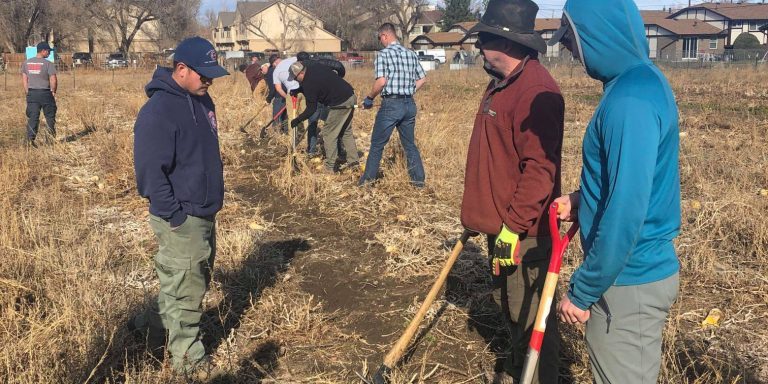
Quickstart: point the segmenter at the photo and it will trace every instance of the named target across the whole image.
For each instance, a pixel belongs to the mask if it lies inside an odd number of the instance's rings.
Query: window
[[[756,21],[750,21],[749,24],[749,31],[758,31],[761,25],[762,25],[760,22]]]
[[[698,43],[698,39],[694,37],[690,38],[683,38],[683,44],[682,59],[697,59]]]
[[[731,23],[731,27],[734,28],[743,28],[743,22],[741,21],[734,21]]]
[[[432,29],[432,26],[423,26],[423,33],[430,33]]]
[[[711,38],[709,42],[709,49],[717,49],[718,43],[718,42],[717,38]]]

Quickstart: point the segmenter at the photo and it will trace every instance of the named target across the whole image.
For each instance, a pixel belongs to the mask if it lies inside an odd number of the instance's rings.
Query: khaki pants
[[[339,106],[329,107],[328,115],[325,125],[320,134],[322,137],[326,155],[325,167],[329,169],[334,169],[338,156],[338,145],[340,140],[346,155],[347,164],[358,163],[359,159],[351,124],[354,113],[353,107],[356,103],[356,96],[353,95]]]
[[[663,329],[671,306],[677,298],[679,287],[679,273],[670,277],[653,283],[630,286],[611,286],[590,309],[592,314],[586,324],[586,342],[593,374],[596,384],[656,384],[662,356],[662,339]]]
[[[150,338],[157,338],[158,331],[163,329],[168,332],[167,350],[171,355],[173,368],[180,372],[189,370],[205,356],[205,350],[200,337],[199,327],[202,314],[202,301],[210,282],[215,255],[215,222],[189,215],[183,225],[171,230],[169,222],[150,214],[150,224],[159,244],[159,249],[155,257],[155,269],[160,282],[160,290],[157,300],[148,311],[134,319],[134,326],[138,329],[149,329]]]
[[[501,308],[510,336],[510,345],[509,354],[504,364],[504,370],[518,381],[521,375],[541,296],[548,268],[551,249],[551,240],[547,237],[531,238],[521,240],[520,247],[523,263],[519,266],[502,268],[501,276],[493,276],[494,299]],[[534,372],[533,383],[548,384],[558,384],[559,371],[559,333],[556,315],[556,304],[553,299],[538,364]],[[489,249],[492,254],[496,236],[489,236]]]

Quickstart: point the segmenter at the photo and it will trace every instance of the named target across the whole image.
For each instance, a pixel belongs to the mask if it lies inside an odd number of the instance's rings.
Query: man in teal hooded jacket
[[[679,129],[677,108],[672,91],[664,75],[650,62],[644,24],[633,0],[567,0],[564,9],[562,26],[549,43],[561,42],[583,63],[589,76],[604,83],[604,94],[586,130],[583,142],[583,164],[580,190],[555,201],[569,208],[560,217],[566,220],[577,217],[582,229],[581,239],[585,260],[571,277],[568,290],[558,308],[559,319],[568,323],[586,323],[586,340],[593,374],[597,383],[656,383],[660,365],[663,327],[670,308],[677,296],[679,264],[673,242],[680,229],[680,186],[678,164]]]

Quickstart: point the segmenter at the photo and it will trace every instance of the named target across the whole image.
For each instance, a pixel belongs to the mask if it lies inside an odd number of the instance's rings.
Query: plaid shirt
[[[405,48],[396,41],[380,51],[375,61],[375,74],[376,78],[385,77],[387,81],[386,85],[382,92],[382,96],[393,95],[414,95],[416,87],[415,81],[424,78],[426,75],[419,62],[417,55],[412,51]]]

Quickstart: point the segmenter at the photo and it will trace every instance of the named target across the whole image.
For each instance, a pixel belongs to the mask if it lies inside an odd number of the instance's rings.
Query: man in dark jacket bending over
[[[300,62],[296,62],[290,68],[290,76],[301,83],[301,89],[306,99],[307,107],[298,117],[291,122],[292,127],[296,127],[315,113],[319,103],[329,107],[329,112],[325,127],[322,131],[322,136],[326,153],[325,168],[326,173],[335,173],[337,162],[339,140],[347,154],[347,168],[358,167],[359,161],[356,145],[351,126],[356,98],[353,87],[329,68],[323,65],[314,65],[306,66]]]
[[[318,133],[318,122],[321,120],[326,121],[328,116],[328,110],[326,106],[319,102],[316,112],[308,118],[307,133],[307,152],[309,157],[313,157],[322,155],[317,149]],[[321,65],[327,67],[337,74],[340,78],[344,78],[346,72],[343,64],[336,60],[331,58],[311,58],[307,52],[299,52],[297,55],[297,61],[301,62],[304,66]]]

